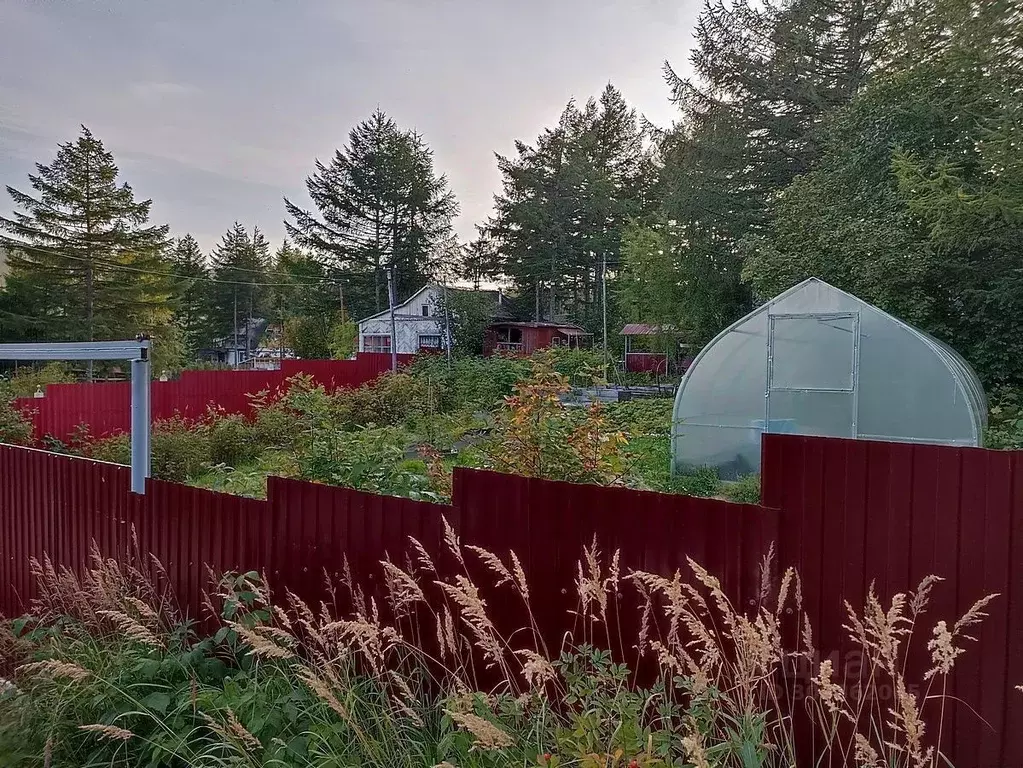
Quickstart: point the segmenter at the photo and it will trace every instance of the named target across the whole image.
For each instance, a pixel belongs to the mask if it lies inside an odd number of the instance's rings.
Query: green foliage
[[[721,487],[721,483],[715,470],[709,467],[703,467],[677,474],[672,478],[671,486],[674,492],[696,497],[712,497],[718,495]]]
[[[984,437],[985,448],[1023,450],[1023,394],[1020,390],[1002,387],[995,390],[990,399],[989,422]]]
[[[759,504],[761,500],[760,476],[756,474],[748,474],[733,482],[724,482],[720,484],[720,493],[728,499],[736,503]]]
[[[446,293],[447,299],[440,302],[435,314],[442,319],[446,313],[452,341],[452,353],[459,357],[483,355],[486,330],[492,322],[496,306],[493,298],[485,293],[450,289]]]
[[[30,445],[33,437],[33,429],[32,425],[13,404],[10,400],[0,397],[0,443],[16,445]]]
[[[515,156],[497,158],[504,185],[496,200],[496,213],[490,229],[498,243],[499,271],[512,279],[520,294],[530,300],[537,296],[541,319],[551,319],[563,311],[588,327],[599,327],[601,311],[601,278],[604,260],[613,265],[619,262],[623,226],[632,218],[642,216],[651,210],[651,190],[656,175],[652,157],[640,119],[615,88],[609,84],[597,99],[591,99],[582,107],[569,102],[556,125],[545,129],[532,144],[517,142]]]
[[[328,346],[331,359],[348,359],[356,353],[358,348],[358,324],[350,319],[333,323],[328,338]]]
[[[322,255],[327,265],[344,277],[345,303],[353,315],[362,317],[387,307],[386,267],[393,267],[395,294],[402,300],[423,285],[432,271],[429,259],[434,249],[448,236],[457,204],[444,176],[434,172],[432,153],[418,133],[399,129],[396,123],[379,110],[351,130],[346,147],[336,151],[328,163],[316,162],[316,170],[305,182],[316,212],[305,210],[286,199],[288,233],[298,244]]]
[[[175,417],[154,423],[151,434],[152,446],[152,473],[155,478],[176,482],[183,482],[201,473],[211,460],[210,443],[206,426]],[[122,434],[101,439],[85,445],[84,450],[91,458],[124,465],[131,464],[130,435]]]
[[[67,341],[132,337],[142,329],[162,325],[170,320],[171,282],[160,274],[165,272],[164,251],[168,244],[168,227],[149,225],[151,200],[136,201],[132,188],[119,180],[115,160],[99,140],[84,125],[77,140],[60,144],[56,156],[48,165],[38,164],[29,179],[34,195],[7,186],[15,211],[11,218],[0,216],[0,246],[7,248],[12,280],[6,290],[18,292],[31,308],[30,338]]]
[[[212,340],[209,325],[210,312],[209,267],[197,241],[189,233],[177,240],[170,256],[174,274],[180,276],[176,286],[175,305],[175,321],[182,334],[182,340],[188,359],[193,360],[200,349],[208,345]]]
[[[674,400],[670,398],[644,398],[610,404],[606,406],[609,419],[631,438],[655,436],[670,436],[674,405]]]
[[[256,438],[256,428],[242,416],[237,414],[227,415],[218,414],[217,416],[209,419],[206,428],[210,463],[235,467],[252,460],[258,453],[260,446]]]
[[[284,330],[285,345],[290,349],[300,358],[309,359],[326,359],[331,357],[330,334],[332,327],[330,319],[322,316],[296,316],[285,319]]]
[[[253,462],[236,467],[231,467],[224,465],[212,465],[203,473],[191,479],[193,485],[220,492],[254,498],[266,498],[266,478],[271,475],[279,477],[296,477],[299,472],[295,456],[291,451],[266,450]]]
[[[8,377],[0,377],[0,399],[21,398],[33,397],[38,388],[44,388],[49,384],[74,382],[74,378],[66,364],[59,362],[49,362],[39,368],[22,366],[12,375]]]
[[[425,471],[409,460],[406,453],[410,443],[408,436],[400,430],[392,427],[363,428],[355,432],[319,432],[313,438],[306,453],[298,459],[301,476],[305,479],[387,495],[402,496],[418,500],[440,501],[440,497],[433,489]]]
[[[266,318],[271,305],[268,289],[261,285],[270,282],[266,279],[270,263],[269,244],[259,228],[255,227],[251,235],[242,224],[236,222],[225,234],[211,255],[211,276],[219,282],[208,284],[209,297],[209,323],[211,332],[218,337],[230,337],[235,334],[249,317]],[[238,344],[243,346],[246,340],[239,335]],[[239,328],[235,328],[236,316]]]
[[[514,394],[505,399],[505,406],[495,414],[495,424],[489,439],[479,445],[483,467],[521,476],[607,485],[620,482],[625,470],[624,446],[627,442],[625,436],[610,425],[601,405],[597,401],[587,408],[570,408],[560,399],[569,389],[567,378],[553,370],[548,361],[538,359],[533,361],[533,371],[530,378],[517,384]]]

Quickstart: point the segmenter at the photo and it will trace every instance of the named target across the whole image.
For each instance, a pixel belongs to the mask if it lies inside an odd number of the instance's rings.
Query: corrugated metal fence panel
[[[632,490],[547,481],[456,468],[453,499],[456,525],[464,542],[482,546],[507,559],[510,550],[521,558],[531,584],[545,587],[533,607],[541,624],[548,630],[547,642],[557,642],[566,628],[566,614],[578,607],[574,581],[584,548],[597,542],[606,570],[615,551],[619,551],[619,567],[622,575],[641,570],[670,576],[677,570],[690,577],[688,556],[720,578],[725,591],[737,606],[755,604],[760,590],[760,562],[777,536],[778,513],[762,507]],[[623,610],[635,619],[638,606],[632,595],[623,600]]]
[[[944,749],[959,768],[1023,765],[1023,696],[1013,688],[1023,680],[1023,453],[779,435],[764,436],[762,478],[764,504],[781,509],[780,561],[801,570],[805,602],[822,655],[834,654],[839,674],[848,660],[847,681],[854,681],[855,658],[846,636],[843,599],[860,609],[871,584],[886,603],[894,593],[913,591],[923,577],[934,574],[946,580],[936,588],[922,624],[925,634],[938,619],[952,623],[980,598],[993,592],[1001,595],[988,607],[989,616],[975,634],[978,639],[957,662],[954,684],[946,704]],[[917,680],[930,665],[925,637],[917,637],[909,666],[910,677]],[[937,705],[927,704],[933,716]]]
[[[260,392],[277,393],[288,378],[300,373],[312,376],[314,382],[331,391],[359,386],[376,378],[391,368],[390,354],[360,353],[356,359],[342,361],[284,360],[280,371],[189,370],[183,372],[177,380],[152,383],[151,415],[154,422],[179,416],[189,419],[202,419],[212,406],[230,414],[252,415],[252,397]],[[17,407],[30,416],[37,441],[48,435],[63,441],[70,440],[80,425],[85,425],[93,439],[130,431],[130,382],[98,382],[48,385],[45,398],[23,398],[16,401]],[[406,365],[414,358],[408,355],[399,355],[399,365]]]

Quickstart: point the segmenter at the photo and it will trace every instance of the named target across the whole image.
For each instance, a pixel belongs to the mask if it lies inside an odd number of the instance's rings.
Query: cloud
[[[148,81],[133,83],[129,86],[129,92],[137,98],[149,101],[185,97],[199,93],[199,88],[185,83],[166,81]]]

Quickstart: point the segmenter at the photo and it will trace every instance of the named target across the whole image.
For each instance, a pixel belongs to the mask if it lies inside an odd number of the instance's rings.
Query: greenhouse
[[[961,356],[940,341],[869,304],[818,279],[812,277],[771,300],[720,333],[699,354],[679,385],[674,407],[672,453],[676,472],[711,466],[725,480],[760,471],[760,437],[764,431],[864,439],[969,446],[980,446],[987,417],[985,394],[975,372]]]

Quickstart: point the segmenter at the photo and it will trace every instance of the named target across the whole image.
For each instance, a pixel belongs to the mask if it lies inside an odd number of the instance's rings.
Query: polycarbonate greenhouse
[[[814,435],[966,446],[980,446],[987,418],[986,401],[980,381],[968,363],[948,346],[877,308],[816,278],[811,278],[781,294],[723,331],[700,352],[681,382],[675,399],[672,444],[676,472],[710,466],[725,480],[760,471],[760,437],[765,431]]]

